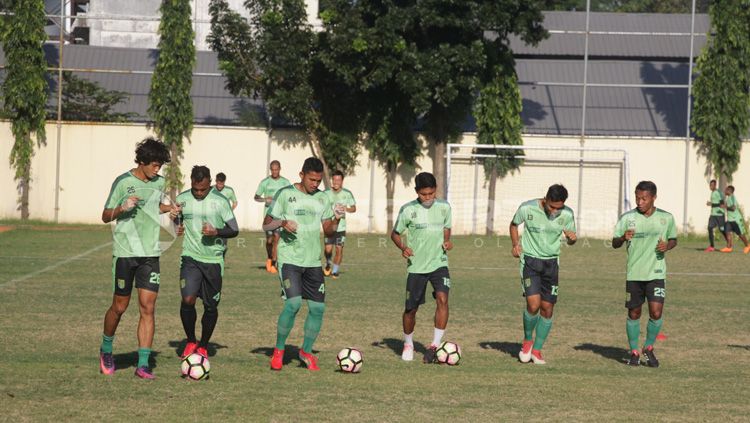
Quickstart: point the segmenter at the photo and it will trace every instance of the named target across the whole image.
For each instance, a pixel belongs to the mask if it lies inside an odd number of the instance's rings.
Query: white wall
[[[208,165],[213,174],[223,172],[227,174],[227,184],[235,189],[239,202],[236,214],[241,227],[256,230],[260,228],[263,206],[251,200],[258,182],[267,175],[267,158],[279,160],[282,165],[282,175],[293,181],[297,180],[302,161],[311,155],[309,145],[300,131],[274,130],[271,142],[263,129],[195,127],[191,144],[186,146],[181,168],[187,177],[194,164]],[[144,125],[64,124],[61,131],[60,164],[59,221],[66,223],[100,223],[101,211],[112,182],[117,176],[133,167],[135,144],[150,133]],[[641,180],[650,179],[659,186],[657,206],[673,213],[681,230],[683,220],[684,174],[686,142],[682,139],[649,139],[591,138],[586,140],[586,147],[607,147],[627,149],[630,160],[630,189]],[[358,212],[347,216],[350,232],[366,232],[371,222],[373,232],[384,232],[386,228],[385,171],[380,165],[375,165],[373,189],[370,193],[371,175],[370,161],[364,152],[353,175],[345,178],[345,186],[353,192],[358,202]],[[47,126],[48,143],[37,150],[32,167],[32,189],[30,195],[30,210],[32,219],[54,220],[57,130],[54,123]],[[692,231],[705,234],[709,209],[704,204],[709,197],[705,162],[691,145],[689,149],[689,179],[687,223]],[[0,122],[0,156],[7,164],[0,167],[0,187],[5,194],[0,199],[0,218],[18,218],[16,184],[13,180],[14,172],[7,163],[13,141],[8,122]],[[432,171],[432,161],[425,147],[415,169],[405,166],[399,169],[394,203],[396,212],[400,205],[414,198],[413,177],[418,171]],[[742,182],[750,180],[750,165],[742,165],[734,177],[737,197],[741,204],[750,200],[750,186]],[[525,145],[580,145],[576,137],[551,137],[525,136]],[[524,198],[544,196],[547,186],[519,186]],[[503,202],[503,192],[498,187],[498,206],[511,215],[517,206],[516,200]],[[745,143],[741,163],[750,163],[750,150]],[[495,226],[503,234],[508,221],[497,220]],[[602,222],[601,233],[609,233],[612,225]],[[474,134],[465,134],[464,143],[474,143]],[[373,219],[369,219],[370,198],[373,199]],[[574,186],[577,181],[559,180],[566,185]],[[503,184],[513,184],[513,175],[504,180]],[[479,229],[484,223],[484,215],[480,213]],[[460,233],[468,228],[456,229]]]

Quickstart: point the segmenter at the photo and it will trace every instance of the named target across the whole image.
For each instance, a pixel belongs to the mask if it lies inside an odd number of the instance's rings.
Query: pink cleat
[[[155,377],[153,374],[151,369],[147,367],[143,366],[142,367],[138,367],[135,372],[136,376],[142,379],[151,380],[155,379]]]
[[[100,351],[100,373],[107,375],[111,375],[115,372],[115,367],[113,358],[112,353],[106,353]]]
[[[299,359],[306,365],[308,369],[312,371],[316,371],[320,370],[317,364],[317,357],[311,354],[307,353],[300,349],[299,354]]]
[[[703,251],[706,252],[714,252],[715,250],[715,248],[710,246],[708,247]]]

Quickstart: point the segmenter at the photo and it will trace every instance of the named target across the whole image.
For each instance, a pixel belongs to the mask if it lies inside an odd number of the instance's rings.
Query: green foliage
[[[697,75],[694,85],[694,109],[691,126],[701,144],[701,149],[713,167],[713,171],[716,176],[725,175],[731,180],[732,175],[738,168],[743,137],[747,136],[750,125],[750,94],[748,90],[750,86],[750,7],[739,2],[717,2],[712,6],[710,11],[713,33],[697,61]]]
[[[6,77],[3,85],[4,105],[4,113],[11,121],[11,130],[14,137],[14,143],[10,156],[10,164],[15,170],[15,180],[19,181],[19,187],[21,192],[20,205],[22,218],[27,219],[29,214],[28,207],[28,195],[30,179],[31,160],[34,154],[34,137],[38,146],[46,142],[45,122],[47,95],[47,82],[45,78],[47,64],[41,47],[47,37],[44,28],[46,21],[43,2],[32,0],[16,0],[12,8],[14,15],[7,18],[1,28],[3,49],[6,59]]]
[[[192,73],[195,62],[194,34],[191,21],[191,9],[189,0],[163,0],[160,10],[162,18],[159,26],[160,40],[158,45],[159,55],[155,71],[152,78],[148,112],[152,118],[155,131],[158,137],[162,139],[172,152],[172,160],[165,170],[167,185],[173,193],[182,188],[182,176],[179,163],[183,153],[183,138],[189,139],[193,128],[193,111],[190,93],[192,85]]]
[[[137,115],[133,112],[125,113],[112,111],[114,107],[126,100],[127,93],[114,90],[107,90],[101,87],[95,82],[77,76],[66,70],[63,74],[62,101],[62,119],[69,121],[123,122]],[[57,116],[57,109],[48,111],[48,118],[54,120]]]
[[[514,67],[504,69],[498,68],[495,73],[495,77],[482,89],[475,105],[474,111],[477,127],[477,140],[479,144],[498,145],[523,145],[521,134],[523,126],[521,118],[522,101]],[[514,157],[522,151],[496,150],[497,158],[487,158],[483,160],[485,174],[489,177],[494,169],[501,178],[512,172],[522,164],[522,159]],[[489,154],[486,150],[482,154]]]

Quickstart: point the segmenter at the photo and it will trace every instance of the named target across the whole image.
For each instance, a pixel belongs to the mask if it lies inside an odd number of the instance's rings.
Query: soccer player
[[[720,249],[721,252],[733,252],[733,237],[732,232],[736,233],[743,242],[745,246],[742,252],[746,254],[750,253],[750,244],[744,233],[744,221],[734,194],[735,188],[731,184],[725,188],[725,202],[724,206],[727,214],[724,229],[725,236],[727,241],[727,247]]]
[[[436,304],[433,339],[423,358],[423,363],[434,363],[436,349],[440,344],[448,322],[449,314],[448,300],[451,283],[448,266],[447,251],[452,249],[451,233],[452,211],[448,202],[436,198],[436,178],[430,173],[424,172],[415,176],[415,188],[417,199],[403,205],[400,210],[391,235],[392,241],[401,251],[407,262],[406,300],[402,319],[404,335],[404,345],[402,353],[402,360],[411,361],[414,353],[413,338],[417,312],[420,305],[425,303],[425,297],[427,282],[431,283]],[[406,243],[402,238],[406,234]]]
[[[270,164],[270,175],[261,181],[257,189],[254,197],[255,201],[265,203],[265,208],[264,217],[267,213],[268,209],[277,191],[292,184],[288,180],[280,175],[281,166],[279,160],[273,160]],[[277,231],[266,231],[266,247],[267,253],[266,270],[270,273],[277,273],[277,249],[279,237]]]
[[[104,317],[104,326],[100,354],[100,372],[107,375],[114,374],[115,368],[112,352],[115,333],[122,315],[128,307],[134,283],[137,289],[140,314],[137,332],[138,344],[138,362],[135,375],[143,379],[154,379],[153,371],[148,367],[155,328],[154,313],[160,282],[159,214],[173,210],[164,194],[165,181],[158,173],[163,164],[171,162],[168,148],[161,142],[149,137],[138,144],[135,151],[136,167],[119,176],[113,183],[102,213],[102,222],[107,223],[116,221],[113,233],[113,300]]]
[[[558,297],[559,280],[558,276],[561,235],[565,236],[568,245],[573,245],[577,240],[575,223],[573,210],[564,205],[568,195],[567,189],[562,185],[556,184],[549,187],[544,198],[530,200],[521,204],[510,223],[509,229],[512,245],[512,256],[520,258],[522,286],[526,300],[526,307],[523,314],[524,338],[519,356],[520,361],[524,363],[546,364],[541,354],[541,350],[548,336],[552,326],[553,309]],[[524,235],[519,238],[518,225],[524,224]]]
[[[344,215],[339,223],[337,232],[331,237],[326,237],[324,241],[325,247],[324,253],[326,261],[326,265],[323,273],[327,276],[331,275],[335,280],[339,275],[339,269],[342,261],[346,232],[346,216]],[[339,170],[333,171],[332,182],[332,186],[325,191],[333,205],[344,205],[346,213],[352,213],[356,212],[356,203],[353,195],[351,191],[343,187],[344,173]],[[331,260],[333,255],[334,245],[335,247],[335,257],[333,257],[333,265],[331,268]]]
[[[323,173],[323,164],[318,158],[310,157],[304,162],[298,183],[279,189],[267,211],[262,230],[273,231],[281,228],[278,249],[278,270],[284,302],[284,306],[278,319],[276,344],[270,364],[273,371],[282,369],[285,344],[303,300],[307,300],[308,314],[304,324],[304,341],[299,353],[299,359],[312,371],[318,370],[317,357],[312,354],[312,348],[321,328],[325,306],[325,283],[321,263],[320,227],[322,223],[324,236],[333,236],[344,213],[343,208],[334,208],[326,194],[318,189]]]
[[[720,232],[724,235],[726,241],[729,242],[726,233],[724,232],[725,212],[722,207],[724,204],[724,199],[721,191],[717,189],[717,180],[711,180],[709,185],[711,192],[710,200],[706,202],[707,206],[711,207],[710,217],[708,223],[708,233],[710,245],[703,251],[707,252],[711,252],[715,251],[714,236],[714,228],[718,228]]]
[[[240,231],[228,199],[212,188],[210,170],[204,166],[194,166],[191,173],[191,189],[180,193],[176,199],[178,210],[170,214],[177,224],[177,235],[184,235],[180,272],[180,284],[182,300],[180,308],[180,316],[187,339],[187,343],[182,353],[183,358],[195,352],[203,356],[209,357],[206,349],[218,319],[218,307],[221,295],[226,239],[236,237]],[[196,324],[197,316],[195,304],[198,297],[202,298],[204,310],[201,322],[202,330],[200,341],[196,339]]]
[[[225,184],[226,180],[226,176],[222,171],[216,175],[216,182],[212,190],[218,192],[228,199],[230,202],[232,210],[236,208],[238,203],[236,195],[232,187],[230,187]]]
[[[615,227],[612,246],[616,249],[627,243],[626,306],[628,310],[626,329],[630,352],[629,365],[640,366],[640,354],[638,349],[641,311],[644,301],[648,300],[649,318],[646,337],[642,352],[649,367],[659,367],[659,362],[655,355],[653,346],[662,326],[662,311],[665,298],[666,272],[665,253],[677,245],[675,221],[671,214],[654,206],[657,195],[657,187],[652,181],[640,181],[635,189],[636,208],[625,213],[621,216]]]

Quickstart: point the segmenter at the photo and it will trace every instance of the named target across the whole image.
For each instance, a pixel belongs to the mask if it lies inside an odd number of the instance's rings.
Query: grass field
[[[185,340],[179,318],[178,244],[166,251],[161,262],[161,289],[157,307],[154,382],[134,378],[137,345],[134,333],[139,314],[134,302],[124,316],[115,341],[116,374],[110,378],[99,374],[97,358],[103,316],[111,300],[111,236],[108,226],[66,226],[36,225],[0,232],[0,421],[123,421],[141,417],[151,421],[193,421],[215,419],[234,421],[502,421],[540,420],[555,421],[748,421],[750,381],[750,317],[748,297],[750,255],[700,252],[706,241],[685,238],[668,256],[669,275],[664,330],[669,338],[655,346],[662,365],[659,369],[625,366],[624,250],[612,250],[603,240],[581,239],[574,247],[564,247],[561,259],[561,287],[553,328],[544,350],[548,366],[521,365],[515,357],[520,348],[522,307],[517,262],[510,255],[508,238],[456,237],[451,259],[451,316],[445,339],[461,344],[464,354],[462,364],[452,367],[400,361],[401,319],[406,272],[398,251],[382,236],[349,235],[341,278],[327,283],[327,308],[323,329],[316,344],[323,371],[310,373],[296,359],[306,307],[299,314],[287,348],[287,364],[281,372],[270,372],[268,362],[275,338],[275,324],[281,305],[277,278],[261,269],[265,255],[260,233],[240,233],[244,246],[233,241],[229,251],[219,321],[209,353],[213,367],[210,381],[190,382],[180,379],[178,351]],[[346,345],[363,350],[365,362],[362,374],[353,375],[335,372],[335,354]],[[431,341],[434,304],[430,299],[419,313],[415,338],[418,353]]]

